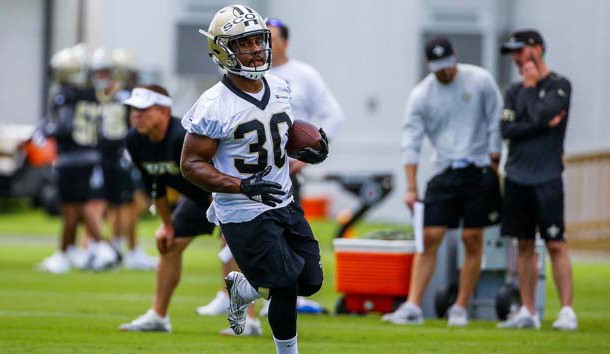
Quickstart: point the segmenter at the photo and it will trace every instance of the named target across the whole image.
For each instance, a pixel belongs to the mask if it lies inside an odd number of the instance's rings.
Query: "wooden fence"
[[[573,155],[565,157],[566,167],[564,179],[565,183],[565,210],[568,238],[610,237],[610,151],[593,153]]]

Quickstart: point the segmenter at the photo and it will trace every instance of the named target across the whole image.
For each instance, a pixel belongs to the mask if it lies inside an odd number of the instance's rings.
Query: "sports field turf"
[[[221,286],[218,256],[218,241],[211,237],[197,239],[186,253],[183,278],[171,305],[173,334],[143,333],[122,333],[116,329],[120,323],[130,321],[150,307],[154,273],[120,270],[96,274],[88,272],[73,271],[65,275],[53,275],[36,272],[33,266],[52,253],[57,241],[58,222],[37,212],[22,211],[0,213],[0,353],[227,353],[275,353],[270,330],[265,322],[263,336],[258,338],[221,337],[217,333],[228,325],[224,317],[198,317],[193,310],[210,300]],[[580,261],[575,263],[575,301],[581,329],[574,333],[562,333],[550,330],[550,326],[559,307],[552,280],[547,282],[547,314],[541,331],[498,331],[493,322],[473,321],[466,329],[448,329],[443,320],[428,320],[424,326],[412,327],[397,326],[381,323],[379,315],[358,316],[305,315],[299,316],[299,345],[301,353],[360,353],[597,353],[610,353],[610,261],[598,263]],[[335,226],[331,223],[312,223],[322,246],[326,280],[322,291],[312,298],[332,309],[338,296],[334,291],[333,256],[329,241]],[[147,219],[140,226],[142,241],[150,253],[154,251],[151,235],[157,224],[154,219]],[[364,225],[359,228],[360,232],[381,227],[379,225]]]

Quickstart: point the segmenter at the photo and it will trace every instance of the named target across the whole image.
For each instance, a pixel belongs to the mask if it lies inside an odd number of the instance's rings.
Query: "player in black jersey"
[[[52,60],[52,67],[55,78],[59,84],[57,92],[53,97],[48,121],[44,128],[47,134],[55,137],[57,144],[58,160],[56,164],[62,219],[62,232],[60,248],[54,255],[44,260],[40,266],[41,270],[53,273],[63,273],[69,271],[73,264],[77,266],[76,257],[72,257],[75,242],[77,225],[80,218],[93,241],[91,244],[93,253],[92,266],[100,271],[116,263],[116,255],[110,245],[101,239],[101,228],[97,214],[100,209],[95,199],[100,196],[103,185],[103,175],[100,167],[101,155],[98,149],[98,138],[97,134],[99,123],[96,99],[93,90],[81,88],[76,81],[79,72],[83,70],[84,61],[77,56],[73,48],[67,48],[55,54]]]
[[[135,87],[130,98],[123,103],[131,107],[130,121],[133,127],[129,132],[127,139],[127,147],[133,161],[142,173],[146,187],[150,194],[162,223],[155,233],[157,247],[161,255],[157,270],[155,294],[152,308],[132,322],[123,324],[119,328],[125,331],[171,331],[168,309],[171,297],[180,279],[182,262],[182,253],[197,234],[212,234],[215,226],[206,220],[205,213],[211,202],[210,194],[187,181],[180,172],[180,160],[184,139],[186,132],[178,120],[171,116],[171,100],[166,90],[157,85]],[[172,215],[166,195],[166,185],[181,193],[182,196]]]
[[[518,313],[499,325],[504,328],[540,328],[540,321],[534,307],[536,283],[538,277],[537,260],[535,249],[535,236],[537,230],[546,244],[553,267],[553,273],[562,307],[557,320],[552,324],[553,328],[563,330],[574,330],[578,327],[576,316],[571,306],[573,290],[571,265],[565,241],[564,227],[563,148],[571,97],[571,84],[566,78],[550,70],[544,60],[545,43],[541,35],[535,30],[521,30],[513,33],[500,49],[503,54],[510,53],[524,80],[513,84],[507,89],[501,124],[501,132],[509,147],[506,165],[505,193],[502,226],[502,234],[518,238],[519,250],[517,263],[522,306]]]
[[[99,138],[99,147],[102,159],[101,164],[104,176],[104,197],[107,203],[107,215],[110,222],[113,242],[116,249],[121,251],[124,238],[128,238],[129,249],[124,258],[124,264],[127,268],[136,269],[156,269],[156,259],[147,255],[137,245],[135,234],[137,216],[133,209],[137,207],[134,202],[135,184],[132,174],[133,166],[127,155],[125,143],[128,129],[128,108],[121,103],[129,97],[130,92],[125,89],[129,76],[124,63],[126,55],[121,51],[111,51],[104,48],[98,48],[93,54],[91,66],[93,84],[98,105],[98,113],[100,117]]]

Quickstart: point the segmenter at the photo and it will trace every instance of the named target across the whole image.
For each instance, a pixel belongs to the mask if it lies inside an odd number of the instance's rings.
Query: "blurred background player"
[[[447,229],[462,226],[461,236],[466,254],[460,271],[458,295],[448,312],[448,326],[466,326],[468,322],[466,307],[480,275],[483,250],[483,240],[484,228],[499,223],[501,202],[498,176],[496,172],[501,150],[499,123],[502,106],[501,93],[493,77],[488,71],[473,65],[458,63],[456,54],[450,41],[444,37],[434,37],[425,44],[425,52],[430,73],[411,91],[406,108],[401,145],[407,180],[406,204],[412,211],[415,202],[419,199],[416,180],[419,156],[424,135],[428,137],[435,151],[433,177],[428,181],[424,201],[424,250],[414,258],[408,298],[397,310],[382,317],[384,321],[396,324],[420,324],[424,321],[421,306],[422,299],[428,284],[435,270],[438,248]]]
[[[125,254],[123,261],[126,268],[147,270],[156,268],[157,259],[146,254],[137,244],[135,229],[138,217],[137,206],[133,199],[136,188],[133,173],[134,167],[130,160],[126,151],[125,141],[129,127],[128,120],[128,108],[121,103],[129,97],[130,93],[126,88],[129,81],[133,79],[133,57],[125,51],[121,50],[110,51],[104,48],[99,48],[94,51],[91,62],[91,78],[99,108],[101,122],[99,132],[99,144],[102,157],[102,168],[104,175],[104,197],[107,202],[107,218],[110,222],[113,243],[118,252],[122,251],[125,238],[128,242],[128,250]]]
[[[109,244],[102,239],[100,219],[98,215],[101,201],[96,200],[103,192],[103,173],[100,165],[102,157],[98,147],[98,137],[99,119],[95,91],[84,87],[83,73],[86,69],[86,60],[82,56],[82,52],[70,47],[56,53],[51,60],[51,68],[54,79],[57,83],[57,89],[51,100],[49,119],[45,127],[46,134],[55,137],[57,144],[57,181],[62,221],[62,232],[59,250],[42,262],[39,269],[53,273],[64,273],[70,270],[71,266],[82,267],[87,263],[96,270],[106,269],[117,263],[117,255]],[[74,247],[78,221],[81,220],[92,240],[90,245],[92,258],[80,257]]]
[[[571,263],[565,241],[563,163],[564,142],[571,99],[571,84],[568,79],[550,70],[544,59],[545,43],[540,33],[534,30],[515,31],[501,47],[501,54],[511,54],[523,80],[510,85],[506,92],[501,124],[502,136],[509,141],[505,181],[505,201],[502,223],[502,234],[518,238],[518,251],[517,266],[522,307],[506,321],[499,324],[500,328],[540,328],[540,320],[535,310],[535,294],[538,275],[536,247],[536,230],[545,242],[551,261],[554,279],[562,307],[552,327],[559,330],[576,330],[578,326],[576,314],[572,308],[573,286]]]
[[[288,56],[287,50],[289,43],[289,27],[279,19],[266,19],[266,24],[271,33],[272,43],[272,65],[269,73],[279,77],[288,83],[291,96],[291,104],[295,118],[311,122],[323,128],[331,142],[338,132],[345,119],[343,111],[332,93],[328,88],[319,72],[311,66]],[[216,315],[225,313],[228,305],[228,298],[226,290],[221,290],[209,304],[197,308],[197,313],[201,315]],[[293,194],[296,203],[300,204],[301,196],[301,190],[300,173],[308,164],[295,159],[290,159],[290,174],[293,185]],[[224,247],[219,254],[222,262],[223,276],[236,269],[229,249]],[[322,306],[315,302],[299,296],[297,307],[300,312],[317,312],[323,310]],[[260,316],[266,316],[269,304],[265,301],[260,312]]]
[[[186,132],[179,120],[171,116],[172,101],[166,89],[157,85],[136,86],[129,98],[123,103],[131,107],[130,119],[132,127],[127,138],[127,147],[132,160],[142,173],[146,188],[154,202],[161,224],[155,233],[156,243],[161,258],[157,267],[154,299],[152,308],[131,322],[120,325],[119,329],[125,331],[152,331],[171,332],[171,326],[168,310],[172,295],[180,280],[182,269],[182,253],[195,237],[204,234],[212,234],[215,227],[204,218],[211,201],[211,195],[186,180],[180,172],[180,159]],[[180,192],[182,196],[172,214],[167,197],[167,185]]]

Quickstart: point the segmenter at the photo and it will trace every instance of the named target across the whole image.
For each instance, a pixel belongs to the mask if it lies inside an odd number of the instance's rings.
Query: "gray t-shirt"
[[[456,78],[450,84],[443,84],[431,73],[413,89],[407,103],[402,135],[401,147],[404,164],[418,164],[423,136],[428,136],[435,150],[433,158],[435,175],[453,165],[468,163],[483,166],[490,164],[489,154],[501,152],[501,142],[499,130],[499,123],[502,107],[502,95],[490,72],[476,66],[467,64],[459,64]]]

